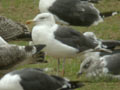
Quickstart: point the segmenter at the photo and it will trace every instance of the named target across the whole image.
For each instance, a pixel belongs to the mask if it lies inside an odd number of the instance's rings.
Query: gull
[[[80,65],[80,69],[78,73],[78,76],[82,75],[84,72],[87,76],[88,77],[98,77],[105,76],[109,77],[107,76],[114,78],[120,79],[120,68],[119,70],[120,66],[120,57],[119,59],[120,53],[120,49],[118,49],[114,50],[112,53],[102,52],[95,52],[89,53],[85,59]]]
[[[38,14],[33,20],[29,20],[28,19],[27,24],[31,24],[29,23],[34,22],[35,24],[35,25],[32,30],[32,40],[33,44],[37,45],[38,44],[44,44],[47,46],[42,50],[44,51],[50,56],[54,57],[59,59],[60,58],[64,58],[62,59],[74,57],[80,54],[80,53],[90,49],[102,50],[104,49],[105,51],[105,49],[99,46],[100,47],[96,48],[98,45],[93,42],[92,42],[81,33],[80,32],[75,30],[71,28],[66,26],[62,26],[55,23],[55,20],[53,15],[49,13],[41,13],[43,14]],[[59,65],[59,61],[58,59],[58,63]],[[64,69],[64,64],[63,67]]]
[[[83,86],[85,86],[79,81],[70,81],[67,79],[53,75],[49,75],[44,72],[43,70],[36,68],[25,68],[25,69],[13,71],[9,73],[8,73],[1,78],[0,81],[0,90],[73,90],[77,88],[79,88]]]
[[[13,20],[3,16],[0,16],[0,36],[6,40],[9,40],[14,39],[19,37],[19,38],[23,37],[21,38],[26,37],[30,38],[30,34],[29,30],[27,26],[18,22],[13,21]]]
[[[118,14],[120,12],[115,11],[111,11],[100,13],[100,11],[94,6],[95,5],[89,2],[90,1],[99,1],[97,0],[40,0],[39,3],[39,7],[40,13],[51,13],[55,18],[57,23],[68,25],[78,26],[82,26],[87,27],[93,25],[98,25],[101,21],[102,23],[104,18]]]

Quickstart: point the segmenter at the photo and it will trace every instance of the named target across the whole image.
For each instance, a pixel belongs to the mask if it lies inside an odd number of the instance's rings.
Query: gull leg
[[[65,57],[63,60],[63,65],[62,76],[64,76],[65,72]]]
[[[88,26],[86,30],[90,31],[90,26]]]
[[[59,71],[60,63],[60,59],[58,57],[58,61],[57,70],[57,75],[59,75]]]

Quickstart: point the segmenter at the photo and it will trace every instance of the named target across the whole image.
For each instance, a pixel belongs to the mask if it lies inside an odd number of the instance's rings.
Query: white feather
[[[41,13],[46,12],[47,12],[49,7],[53,5],[53,3],[57,0],[40,0],[39,2],[39,6],[40,12],[43,12]]]
[[[0,45],[4,45],[8,44],[0,35]]]
[[[23,90],[22,86],[20,84],[21,79],[19,75],[15,75],[7,74],[2,78],[0,80],[0,90]]]

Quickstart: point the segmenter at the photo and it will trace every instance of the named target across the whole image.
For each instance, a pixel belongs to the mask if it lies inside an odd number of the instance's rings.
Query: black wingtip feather
[[[69,87],[69,86],[65,88],[61,88],[57,90],[70,90],[83,87],[85,85],[79,81],[71,81],[68,83],[72,86]]]
[[[110,11],[106,12],[100,13],[100,16],[104,18],[112,16],[119,14],[120,14],[120,11]]]
[[[33,45],[36,47],[37,51],[38,54],[46,45],[42,44],[38,45]]]
[[[83,87],[85,85],[79,81],[71,81],[69,82],[71,85],[72,90],[73,89]]]

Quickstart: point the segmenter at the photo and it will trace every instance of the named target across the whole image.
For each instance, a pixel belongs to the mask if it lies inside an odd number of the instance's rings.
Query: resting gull
[[[0,70],[7,68],[9,68],[15,65],[16,64],[21,62],[26,59],[26,58],[31,56],[35,54],[40,52],[45,46],[46,45],[41,45],[27,46],[21,46],[8,44],[6,45],[1,45],[0,48]]]
[[[30,33],[28,27],[23,24],[22,24],[18,22],[16,22],[12,20],[7,18],[8,17],[0,16],[0,36],[2,37],[6,40],[8,40],[18,38],[22,38],[20,37],[25,38],[23,37],[27,38],[26,37],[30,38]]]
[[[40,0],[39,4],[39,8],[41,13],[49,12],[49,13],[53,14],[56,20],[56,22],[60,23],[61,24],[71,25],[76,26],[85,26],[96,25],[101,22],[103,21],[103,17],[108,17],[112,15],[116,15],[118,13],[113,11],[100,13],[98,9],[97,10],[93,4],[88,2],[89,0],[86,1],[87,0]],[[97,1],[95,0],[90,0],[91,1]]]
[[[3,76],[0,80],[0,90],[71,90],[82,87],[84,85],[79,81],[70,81],[61,77],[60,77],[53,75],[48,75],[45,73],[40,69],[27,68],[25,69],[19,70],[11,72]]]
[[[83,62],[81,63],[80,68],[78,75],[80,75],[84,73],[86,73],[88,77],[99,76],[109,76],[111,77],[120,79],[120,57],[119,59],[120,55],[120,49],[118,49],[114,50],[112,53],[102,52],[95,52],[89,53]]]

